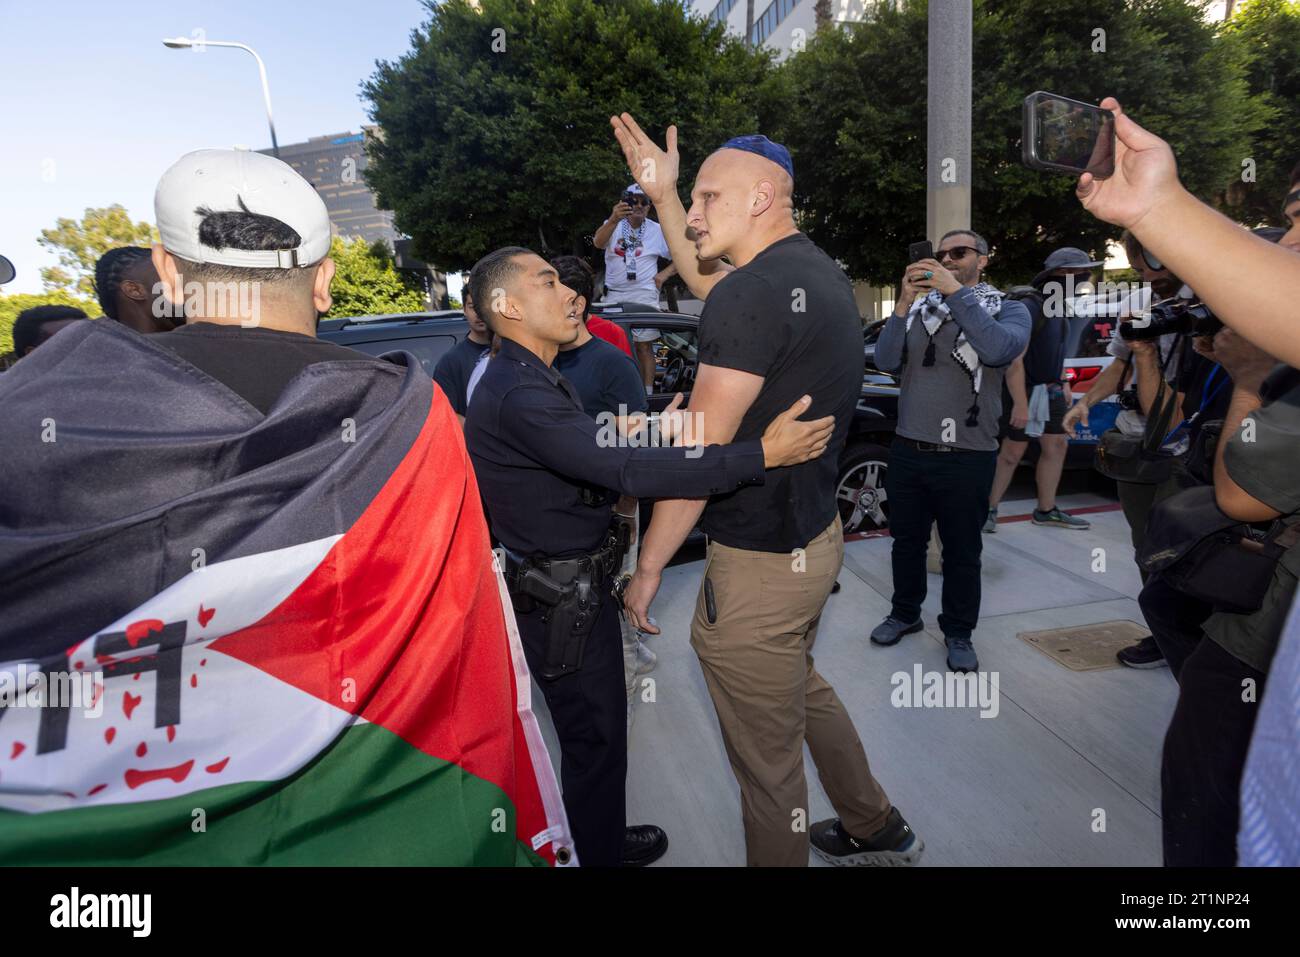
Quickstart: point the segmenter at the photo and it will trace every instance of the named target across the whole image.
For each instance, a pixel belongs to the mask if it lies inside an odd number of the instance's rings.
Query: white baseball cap
[[[331,238],[330,222],[325,204],[313,187],[287,164],[271,156],[242,149],[202,149],[185,154],[162,175],[155,193],[155,215],[162,245],[170,253],[193,262],[249,268],[291,268],[313,265],[329,254]],[[199,243],[199,228],[203,218],[200,208],[214,212],[249,212],[272,217],[291,227],[302,239],[297,248],[277,250],[218,249]]]

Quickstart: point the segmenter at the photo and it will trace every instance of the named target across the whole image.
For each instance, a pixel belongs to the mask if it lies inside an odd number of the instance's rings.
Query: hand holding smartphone
[[[1023,106],[1022,161],[1030,168],[1078,175],[1088,171],[1097,179],[1108,179],[1114,172],[1115,150],[1115,126],[1113,112],[1091,104],[1042,91],[1036,91],[1025,98]]]

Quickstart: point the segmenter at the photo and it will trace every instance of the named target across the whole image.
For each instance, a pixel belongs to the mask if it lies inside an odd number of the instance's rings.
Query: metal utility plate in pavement
[[[1018,633],[1017,637],[1073,671],[1092,671],[1121,667],[1115,653],[1136,643],[1150,633],[1147,629],[1135,622],[1127,620],[1115,620],[1080,626]]]

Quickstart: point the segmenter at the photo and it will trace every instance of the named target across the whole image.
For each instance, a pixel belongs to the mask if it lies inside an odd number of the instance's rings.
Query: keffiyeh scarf
[[[936,360],[934,337],[938,330],[951,319],[951,314],[942,294],[937,290],[931,290],[926,296],[916,298],[907,315],[905,334],[909,333],[914,320],[919,316],[929,340],[922,362],[922,366],[933,366]],[[978,421],[978,395],[982,380],[982,365],[977,353],[967,340],[964,332],[959,331],[950,355],[970,378],[974,401],[967,411],[966,427],[974,427]],[[980,282],[971,288],[982,308],[992,317],[996,318],[1000,312],[1004,294],[986,282]]]

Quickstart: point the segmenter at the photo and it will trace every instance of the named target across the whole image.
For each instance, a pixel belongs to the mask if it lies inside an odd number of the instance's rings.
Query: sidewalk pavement
[[[1142,622],[1136,599],[1140,585],[1122,512],[1105,499],[1082,493],[1061,498],[1062,509],[1088,508],[1090,531],[1040,527],[1016,518],[1032,511],[1032,501],[1003,503],[998,533],[985,536],[982,616],[974,641],[983,671],[999,673],[999,707],[995,717],[981,718],[978,708],[895,708],[891,703],[894,673],[946,672],[944,644],[936,623],[941,578],[932,574],[924,613],[926,629],[887,649],[871,645],[866,635],[890,610],[889,537],[848,542],[839,593],[829,598],[814,651],[818,669],[834,686],[854,720],[878,779],[927,845],[923,865],[1160,866],[1159,761],[1163,735],[1177,696],[1169,669],[1072,672],[1018,638],[1016,633],[1123,619]],[[680,866],[742,866],[744,854],[739,798],[698,663],[687,640],[703,562],[669,567],[652,610],[663,633],[648,640],[660,661],[637,703],[629,753],[628,822],[661,824],[668,832],[671,846],[660,864]],[[810,822],[834,815],[808,758]],[[542,724],[557,763],[558,756],[543,705]],[[1105,572],[1093,572],[1097,549],[1104,549]]]

